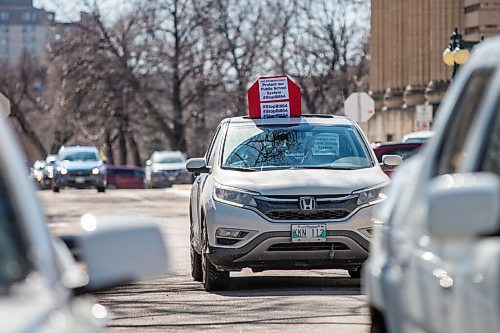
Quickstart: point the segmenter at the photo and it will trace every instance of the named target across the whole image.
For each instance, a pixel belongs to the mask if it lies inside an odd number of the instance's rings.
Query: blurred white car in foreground
[[[0,323],[0,332],[100,332],[107,319],[107,311],[103,306],[96,304],[92,297],[83,295],[93,291],[105,289],[120,284],[161,275],[166,271],[166,256],[165,245],[158,227],[154,224],[120,225],[109,223],[102,227],[92,215],[83,215],[81,222],[83,234],[75,238],[79,247],[79,253],[88,270],[84,273],[76,264],[67,247],[59,240],[55,240],[50,236],[46,226],[47,222],[34,192],[34,186],[26,177],[19,147],[7,122],[6,114],[0,104]]]
[[[364,268],[364,289],[368,295],[372,318],[372,332],[498,332],[500,327],[500,57],[500,38],[494,38],[481,43],[469,61],[460,71],[449,90],[439,110],[434,136],[425,148],[396,173],[387,200],[376,217],[371,256]]]

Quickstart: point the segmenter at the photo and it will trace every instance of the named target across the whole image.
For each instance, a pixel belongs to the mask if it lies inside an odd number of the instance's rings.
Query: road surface
[[[96,295],[100,303],[108,307],[113,316],[107,332],[302,332],[369,332],[369,321],[366,297],[361,294],[359,280],[350,278],[346,272],[341,270],[287,271],[268,271],[254,274],[250,270],[232,274],[230,289],[224,292],[206,293],[200,283],[192,281],[190,276],[188,203],[189,187],[180,186],[165,190],[112,190],[102,193],[92,190],[62,190],[60,194],[49,191],[38,191],[48,217],[50,230],[57,235],[77,232],[80,215],[91,213],[104,223],[111,218],[135,219],[140,222],[148,220],[157,222],[163,231],[170,256],[170,275],[157,280],[115,288]]]

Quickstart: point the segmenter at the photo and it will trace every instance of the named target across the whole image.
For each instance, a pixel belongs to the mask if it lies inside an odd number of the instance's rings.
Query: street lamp
[[[460,65],[463,65],[468,59],[470,55],[469,49],[473,48],[476,44],[485,39],[483,35],[480,41],[467,41],[463,40],[462,34],[459,33],[458,27],[455,27],[454,31],[450,36],[450,42],[448,46],[443,53],[443,60],[445,64],[449,66],[453,66],[452,78],[454,77]]]

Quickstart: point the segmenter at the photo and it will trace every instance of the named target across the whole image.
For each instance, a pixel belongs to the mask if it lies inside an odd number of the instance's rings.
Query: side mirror
[[[465,174],[443,175],[433,180],[430,186],[428,214],[429,233],[444,237],[455,236],[474,236],[500,234],[500,182],[498,176],[488,173],[477,173],[475,174]]]
[[[207,163],[205,158],[192,158],[187,161],[186,165],[186,169],[190,172],[197,174],[205,173],[209,173],[211,168],[207,166]]]
[[[146,166],[151,166],[152,165],[152,161],[151,160],[147,160],[146,162]]]
[[[401,156],[397,155],[383,155],[382,158],[382,169],[393,169],[402,164],[403,160],[402,160]]]
[[[153,223],[127,224],[108,220],[104,226],[98,225],[93,215],[83,215],[81,223],[83,228],[87,231],[78,238],[79,254],[86,265],[88,277],[88,283],[84,288],[87,292],[108,288],[126,283],[153,278],[163,275],[167,272],[167,258],[166,247],[159,227]]]

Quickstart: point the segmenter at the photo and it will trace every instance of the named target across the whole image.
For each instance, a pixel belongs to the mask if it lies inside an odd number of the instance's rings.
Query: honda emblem
[[[308,211],[316,209],[316,199],[313,197],[300,197],[299,202],[300,209]]]

